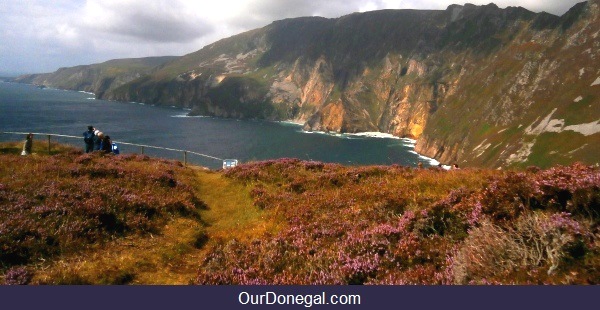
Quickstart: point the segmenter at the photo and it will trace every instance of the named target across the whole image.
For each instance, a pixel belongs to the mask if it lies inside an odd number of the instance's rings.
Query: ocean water
[[[434,161],[414,153],[414,140],[396,138],[389,135],[370,133],[346,135],[305,132],[295,123],[227,119],[208,117],[187,117],[187,111],[179,108],[95,100],[93,94],[36,87],[31,85],[0,82],[0,132],[23,132],[48,133],[81,137],[89,124],[111,136],[114,141],[155,146],[196,152],[224,159],[236,159],[243,162],[282,158],[295,158],[352,165],[392,164],[415,166],[421,161],[426,166],[438,164]],[[187,153],[187,162],[218,169],[223,165],[221,161]],[[183,161],[183,152],[159,150],[144,148],[144,154]],[[83,138],[51,138],[59,142],[83,147]],[[119,144],[122,153],[140,153],[141,147]],[[13,141],[25,139],[22,135],[0,134],[0,141]],[[45,141],[46,137],[38,135],[33,140]]]

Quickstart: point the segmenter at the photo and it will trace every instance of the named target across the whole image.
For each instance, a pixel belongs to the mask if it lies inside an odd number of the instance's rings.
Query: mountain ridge
[[[125,83],[115,83],[101,92],[95,92],[98,98],[179,106],[192,109],[192,114],[234,118],[289,120],[304,123],[304,130],[343,132],[377,131],[417,139],[416,151],[446,163],[491,167],[567,164],[576,160],[597,165],[600,142],[600,99],[595,81],[600,75],[597,59],[600,42],[599,0],[591,0],[576,5],[561,17],[546,13],[535,13],[521,7],[500,8],[494,4],[479,6],[469,4],[449,6],[446,10],[385,10],[351,14],[337,18],[305,17],[276,21],[266,26],[217,41],[195,52],[172,59]]]
[[[161,56],[159,57],[148,57],[138,58],[116,59],[106,61],[101,63],[88,65],[82,65],[71,67],[63,67],[52,73],[32,74],[21,75],[11,81],[17,82],[26,83],[69,90],[92,92],[101,98],[105,92],[142,76],[150,73],[158,68],[162,65],[177,58],[176,56]]]

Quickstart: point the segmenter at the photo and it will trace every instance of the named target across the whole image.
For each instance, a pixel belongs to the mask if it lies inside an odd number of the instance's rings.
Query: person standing
[[[83,135],[85,146],[85,153],[93,152],[94,148],[94,142],[95,138],[94,127],[92,126],[88,126],[88,130],[83,133]]]
[[[96,151],[101,149],[101,144],[104,137],[104,134],[98,130],[94,128],[94,145],[93,150]]]
[[[31,133],[27,134],[26,139],[24,143],[23,148],[21,155],[29,155],[33,152],[32,151],[33,135],[34,134]]]

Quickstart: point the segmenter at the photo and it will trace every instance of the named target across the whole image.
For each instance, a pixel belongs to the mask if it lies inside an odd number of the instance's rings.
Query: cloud
[[[468,2],[480,5],[494,2],[501,7],[512,6],[522,6],[533,11],[546,11],[559,15],[582,0],[426,0],[330,0],[326,1],[304,0],[219,0],[215,1],[179,0],[20,0],[0,0],[0,71],[27,71],[31,72],[54,71],[59,67],[93,63],[118,58],[187,54],[225,37],[264,26],[276,20],[304,16],[320,16],[333,18],[352,13],[383,9],[444,9],[452,3]]]
[[[269,23],[275,20],[294,17],[305,16],[337,17],[344,14],[359,11],[361,1],[334,0],[324,1],[294,0],[281,1],[265,0],[257,0],[250,2],[245,2],[245,11],[251,16],[253,20],[258,21],[263,24]]]
[[[552,14],[559,15],[559,16],[565,13],[569,9],[579,2],[583,2],[585,0],[555,0],[551,1],[529,0],[495,0],[494,3],[501,7],[514,6],[520,6],[532,11],[537,12],[545,11]]]
[[[383,9],[434,9],[439,10],[447,8],[450,4],[463,4],[467,2],[479,5],[484,5],[494,1],[499,7],[516,6],[521,6],[536,12],[546,11],[556,15],[561,15],[574,5],[584,0],[547,0],[543,1],[535,0],[464,0],[460,1],[452,0],[335,0],[324,1],[304,0],[263,0],[241,1],[221,0],[214,5],[212,11],[219,13],[221,24],[226,23],[229,28],[247,30],[266,25],[273,21],[287,18],[305,16],[319,16],[333,18],[352,13]]]
[[[186,7],[185,2],[164,0],[154,1],[114,0],[106,1],[92,0],[87,2],[82,14],[81,25],[88,30],[112,36],[122,36],[140,41],[153,42],[174,42],[185,43],[213,32],[213,27],[194,12]]]

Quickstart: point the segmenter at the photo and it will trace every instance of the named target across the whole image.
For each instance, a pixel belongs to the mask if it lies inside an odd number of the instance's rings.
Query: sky
[[[453,0],[212,0],[14,0],[0,0],[0,75],[13,75],[27,73],[53,72],[59,68],[103,62],[111,59],[174,55],[178,56],[193,52],[218,40],[249,30],[265,26],[276,20],[304,16],[319,16],[333,18],[353,13],[384,9],[428,9],[443,10],[451,4],[462,4],[466,2]],[[560,16],[580,0],[468,0],[468,3],[483,5],[492,2],[503,8],[510,6],[520,6],[535,12],[545,11]]]

